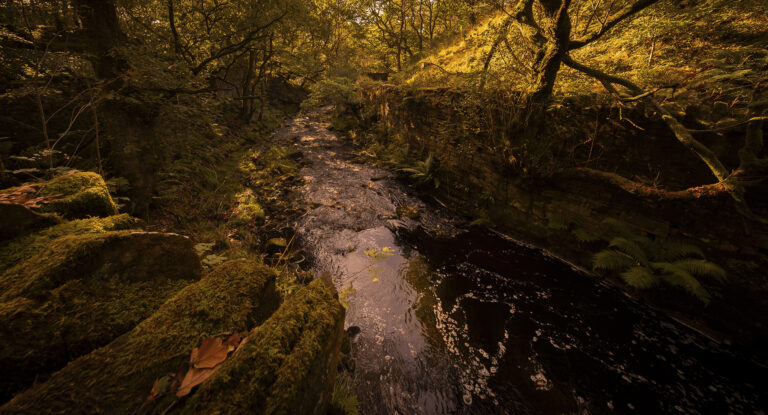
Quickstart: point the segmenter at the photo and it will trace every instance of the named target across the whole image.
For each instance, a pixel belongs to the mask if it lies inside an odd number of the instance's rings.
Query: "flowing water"
[[[458,217],[415,196],[389,172],[355,162],[356,154],[350,143],[334,134],[317,115],[287,121],[275,138],[302,151],[306,166],[301,171],[308,183],[295,195],[314,208],[297,221],[297,237],[317,272],[329,271],[349,306],[346,319],[356,366],[352,379],[364,414],[516,414],[603,413],[742,414],[764,413],[767,367],[741,356],[638,303],[586,273],[540,250],[488,231],[461,228]],[[396,209],[401,205],[413,207],[421,214],[417,219],[397,218]]]

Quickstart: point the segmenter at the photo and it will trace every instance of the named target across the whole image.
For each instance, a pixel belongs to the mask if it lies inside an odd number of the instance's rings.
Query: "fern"
[[[636,265],[636,261],[631,257],[624,253],[616,250],[605,250],[600,252],[599,252],[593,256],[593,269],[597,270],[612,271],[620,271],[629,267]]]
[[[626,238],[622,237],[616,237],[611,240],[608,247],[614,248],[623,252],[635,259],[638,262],[646,266],[648,265],[648,256],[641,246],[635,242]]]
[[[708,304],[711,298],[710,294],[700,283],[694,276],[682,268],[670,263],[655,263],[652,265],[662,271],[661,277],[667,284],[680,287],[684,289],[688,292],[693,295],[706,304]]]
[[[700,259],[685,259],[676,261],[673,264],[678,267],[693,275],[710,279],[722,283],[724,283],[727,279],[726,273],[722,268],[715,264],[706,260]]]
[[[663,249],[658,258],[660,260],[667,261],[669,262],[690,257],[705,258],[703,251],[698,247],[694,245],[685,243],[678,241],[666,241],[663,245]]]
[[[430,152],[425,160],[416,162],[412,167],[407,167],[399,169],[401,171],[409,174],[411,178],[422,184],[431,184],[436,190],[440,185],[440,181],[438,175],[438,163],[432,152]]]
[[[609,218],[601,222],[600,236],[581,229],[572,232],[581,241],[592,241],[602,239],[608,241],[608,248],[593,255],[593,269],[618,274],[627,285],[642,290],[647,289],[663,284],[680,288],[687,292],[706,304],[710,302],[712,295],[697,278],[702,278],[723,284],[726,280],[726,272],[719,266],[705,259],[703,251],[697,246],[677,241],[668,241],[660,242],[646,236],[632,234],[628,225],[621,221]]]
[[[648,267],[633,267],[622,273],[620,275],[627,284],[635,288],[642,289],[648,289],[657,285],[659,281],[659,277],[654,274]]]

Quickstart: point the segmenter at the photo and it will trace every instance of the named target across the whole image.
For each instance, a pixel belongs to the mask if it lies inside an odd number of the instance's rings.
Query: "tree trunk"
[[[125,35],[120,28],[116,10],[114,0],[73,0],[86,34],[89,39],[89,48],[94,55],[92,60],[97,77],[104,79],[116,77],[124,63],[111,54],[112,50],[125,40]]]

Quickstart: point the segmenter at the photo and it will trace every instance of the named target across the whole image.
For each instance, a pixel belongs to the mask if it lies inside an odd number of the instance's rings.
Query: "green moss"
[[[46,204],[40,209],[46,212],[54,212],[71,219],[92,216],[109,216],[117,213],[117,207],[110,195],[106,184],[100,175],[90,172],[78,172],[63,175],[41,185],[39,196],[48,196],[61,195],[63,196]]]
[[[12,393],[29,384],[38,376],[45,376],[75,358],[105,344],[133,327],[156,310],[166,299],[200,276],[200,264],[189,240],[177,235],[153,234],[125,230],[94,233],[105,228],[128,226],[134,223],[128,216],[118,216],[113,218],[84,220],[62,224],[26,238],[27,246],[17,242],[14,254],[19,262],[0,273],[0,336],[15,341],[0,343],[0,371],[6,374],[0,383],[0,398],[9,398]]]
[[[219,414],[264,413],[325,413],[331,397],[343,334],[344,309],[336,298],[334,289],[322,280],[315,280],[288,298],[272,317],[251,332],[245,345],[193,394],[179,412],[184,413],[215,413]]]
[[[340,373],[334,385],[331,404],[328,413],[330,415],[357,415],[359,412],[359,401],[353,389],[351,378],[345,373]]]
[[[132,330],[111,343],[72,362],[48,380],[18,395],[0,409],[1,414],[35,413],[40,414],[66,413],[75,408],[84,413],[131,413],[138,408],[149,393],[155,380],[170,373],[176,373],[186,365],[191,350],[208,336],[231,331],[244,332],[263,322],[278,307],[279,297],[274,287],[274,272],[254,261],[238,260],[229,262],[212,271],[198,282],[185,288]],[[165,408],[156,408],[160,413]]]
[[[232,215],[229,221],[230,224],[236,226],[244,226],[253,223],[263,223],[265,219],[265,213],[261,205],[257,202],[253,193],[249,188],[235,196],[236,204]]]
[[[133,229],[138,228],[140,221],[125,214],[102,218],[98,217],[65,222],[45,229],[36,233],[16,238],[0,251],[0,272],[27,259],[40,254],[48,245],[51,241],[59,237],[70,235],[95,234],[110,231]]]

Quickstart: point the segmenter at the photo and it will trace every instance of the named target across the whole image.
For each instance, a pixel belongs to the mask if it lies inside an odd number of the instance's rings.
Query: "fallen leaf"
[[[224,342],[221,337],[215,336],[205,339],[200,346],[193,349],[190,356],[190,368],[186,373],[176,393],[178,398],[188,395],[194,387],[200,384],[212,375],[228,357],[230,352],[238,348],[245,343],[245,339],[241,339],[238,333],[234,333]]]
[[[193,349],[190,361],[194,368],[203,369],[212,368],[226,360],[229,350],[228,345],[224,345],[222,339],[218,337],[211,337],[204,340],[200,346],[200,347]]]
[[[194,387],[200,384],[213,374],[218,368],[218,367],[202,369],[192,367],[186,374],[176,394],[177,397],[182,397],[188,395]]]
[[[241,342],[241,339],[238,333],[235,333],[227,339],[222,345],[227,346],[228,353],[236,349]]]

